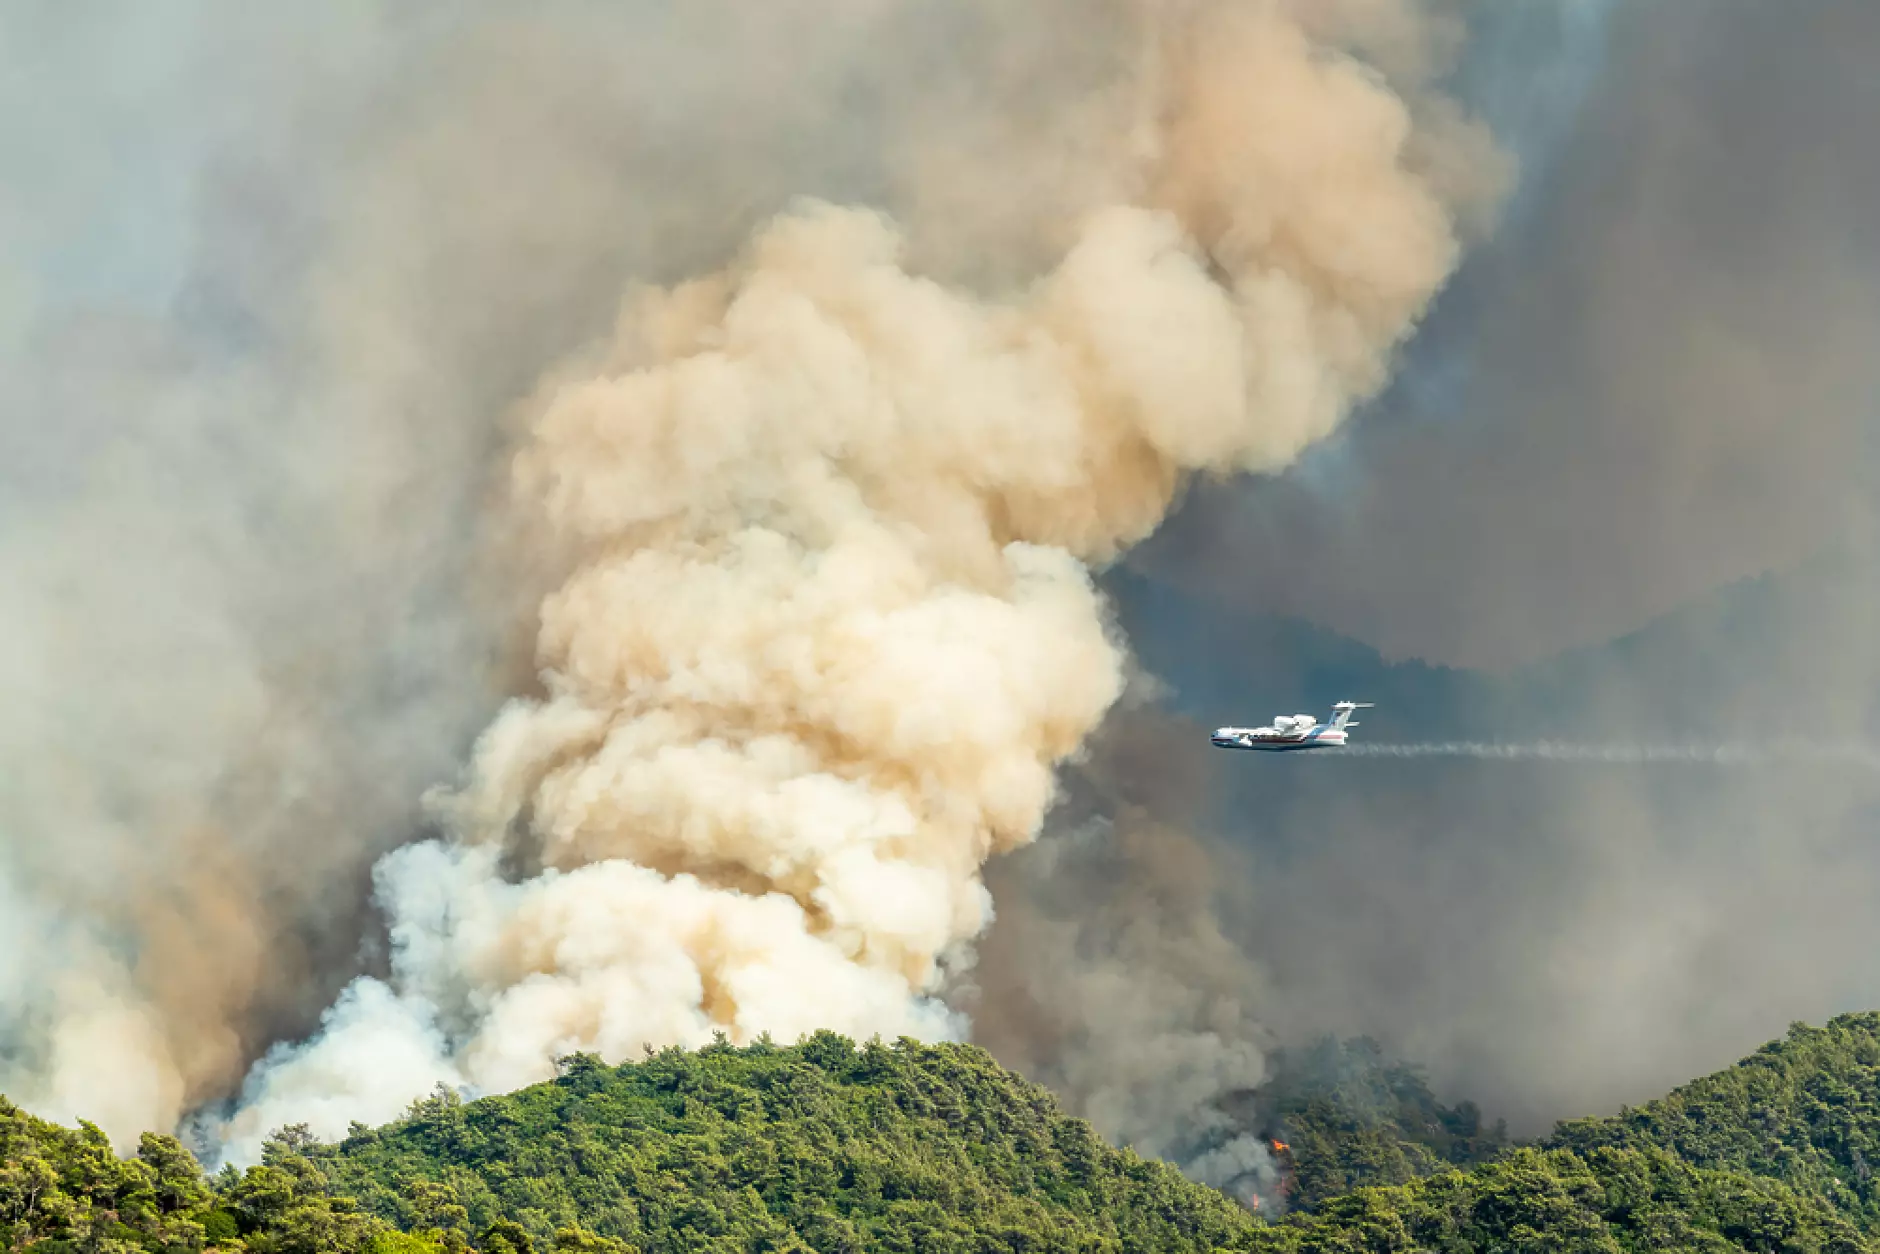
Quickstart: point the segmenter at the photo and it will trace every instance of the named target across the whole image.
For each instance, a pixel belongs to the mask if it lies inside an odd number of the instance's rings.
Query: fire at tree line
[[[795,1045],[670,1049],[615,1068],[584,1054],[563,1059],[556,1081],[466,1104],[443,1088],[385,1127],[357,1125],[336,1145],[290,1127],[272,1137],[261,1165],[209,1175],[174,1137],[147,1133],[134,1156],[118,1157],[97,1127],[60,1128],[0,1101],[0,1242],[46,1254],[172,1254],[209,1249],[276,1254],[508,1254],[655,1251],[1683,1251],[1880,1252],[1880,1193],[1869,1164],[1880,1156],[1880,1012],[1792,1029],[1734,1066],[1618,1116],[1564,1122],[1535,1143],[1516,1142],[1467,1103],[1444,1107],[1413,1070],[1361,1040],[1279,1055],[1271,1079],[1240,1099],[1234,1116],[1273,1147],[1274,1171],[1252,1173],[1236,1197],[1187,1181],[1172,1167],[1108,1145],[1046,1092],[970,1046],[850,1041],[826,1031]]]

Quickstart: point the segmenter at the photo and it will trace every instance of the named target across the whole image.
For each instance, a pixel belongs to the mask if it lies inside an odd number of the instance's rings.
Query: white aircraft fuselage
[[[1213,746],[1229,749],[1259,751],[1294,751],[1344,747],[1349,741],[1347,728],[1358,725],[1350,721],[1351,712],[1359,708],[1369,708],[1368,704],[1341,702],[1334,706],[1334,719],[1329,723],[1322,723],[1309,715],[1279,716],[1272,725],[1252,728],[1220,727],[1210,736]]]

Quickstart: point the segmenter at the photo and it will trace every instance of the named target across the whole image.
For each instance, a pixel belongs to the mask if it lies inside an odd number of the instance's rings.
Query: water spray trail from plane
[[[1432,742],[1401,744],[1368,744],[1347,746],[1340,756],[1383,758],[1465,758],[1487,760],[1534,760],[1624,764],[1685,763],[1703,765],[1765,765],[1803,762],[1844,764],[1880,770],[1880,747],[1862,744],[1681,745],[1608,745],[1544,741],[1522,744],[1487,742]]]

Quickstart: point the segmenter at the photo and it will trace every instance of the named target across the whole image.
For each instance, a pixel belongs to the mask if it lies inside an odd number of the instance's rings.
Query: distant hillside
[[[1300,1254],[1381,1254],[1418,1251],[1542,1254],[1629,1254],[1646,1251],[1716,1252],[1755,1251],[1765,1254],[1871,1254],[1876,1248],[1826,1202],[1771,1180],[1695,1168],[1662,1151],[1595,1150],[1587,1155],[1524,1148],[1483,1167],[1433,1176],[1404,1186],[1368,1188],[1328,1201],[1317,1213],[1297,1216],[1263,1234],[1262,1249]]]
[[[1293,1169],[1286,1193],[1296,1212],[1261,1236],[1262,1249],[1309,1251],[1677,1250],[1854,1251],[1870,1249],[1859,1232],[1825,1200],[1749,1174],[1704,1169],[1659,1148],[1590,1149],[1585,1154],[1515,1146],[1500,1123],[1486,1128],[1474,1104],[1442,1105],[1416,1068],[1387,1059],[1373,1040],[1329,1041],[1275,1056],[1272,1077],[1250,1100],[1249,1116],[1286,1146],[1278,1156]]]
[[[1562,1123],[1549,1144],[1583,1151],[1598,1146],[1666,1149],[1694,1164],[1742,1171],[1778,1179],[1799,1190],[1816,1193],[1868,1230],[1880,1222],[1880,1183],[1873,1177],[1880,1164],[1880,1012],[1839,1016],[1823,1027],[1793,1025],[1786,1038],[1766,1045],[1731,1068],[1685,1085],[1666,1097],[1608,1118]]]

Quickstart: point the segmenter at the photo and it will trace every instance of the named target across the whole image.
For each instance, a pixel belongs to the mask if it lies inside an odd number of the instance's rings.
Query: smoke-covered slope
[[[1495,1160],[1512,1146],[1504,1125],[1486,1124],[1476,1104],[1464,1100],[1451,1108],[1436,1098],[1419,1069],[1387,1058],[1375,1042],[1365,1038],[1344,1042],[1326,1038],[1305,1049],[1276,1051],[1269,1079],[1237,1104],[1240,1119],[1266,1131],[1285,1170],[1282,1202],[1290,1210],[1311,1210],[1331,1198],[1362,1187],[1398,1185],[1449,1170],[1478,1166]]]

